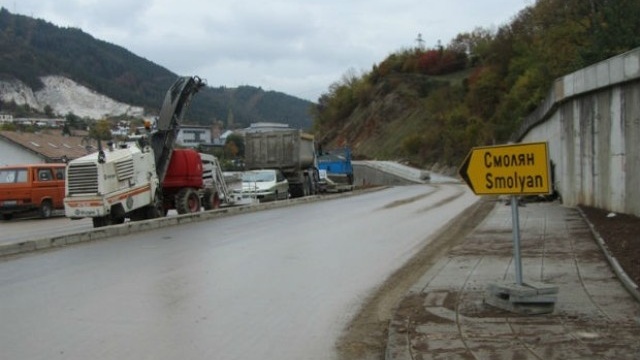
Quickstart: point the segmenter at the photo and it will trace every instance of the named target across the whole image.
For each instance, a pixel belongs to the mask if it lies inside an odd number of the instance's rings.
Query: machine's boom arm
[[[155,155],[156,170],[161,184],[164,179],[174,147],[180,123],[188,105],[193,95],[206,84],[198,77],[179,77],[173,85],[169,89],[164,100],[156,126],[157,130],[151,134],[150,143]]]

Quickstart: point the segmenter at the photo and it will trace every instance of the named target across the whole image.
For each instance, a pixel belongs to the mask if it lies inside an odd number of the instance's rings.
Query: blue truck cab
[[[351,152],[350,148],[345,147],[343,148],[327,151],[319,150],[318,161],[318,169],[322,172],[326,172],[328,190],[330,189],[332,184],[336,186],[347,186],[351,187],[354,179]]]

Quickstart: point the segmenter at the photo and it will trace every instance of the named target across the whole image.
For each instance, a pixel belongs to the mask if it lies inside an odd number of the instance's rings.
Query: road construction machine
[[[178,214],[182,214],[198,212],[203,208],[207,210],[217,209],[223,204],[230,205],[232,201],[218,160],[215,156],[198,152],[192,149],[174,149],[162,186],[163,203],[165,213],[174,208]]]
[[[193,177],[180,179],[170,178],[165,191],[163,185],[171,163],[179,126],[192,98],[205,84],[199,77],[179,77],[168,90],[154,129],[137,139],[116,145],[112,144],[105,149],[100,147],[97,152],[70,161],[67,167],[65,197],[64,203],[66,216],[74,219],[92,217],[94,227],[99,227],[122,223],[128,218],[133,221],[157,218],[165,215],[168,207],[173,206],[181,211],[200,211],[200,201],[193,191],[184,189],[193,187],[198,188],[198,180],[191,181],[199,176],[202,183],[202,167],[192,155],[187,166],[176,160],[175,166],[182,175]]]

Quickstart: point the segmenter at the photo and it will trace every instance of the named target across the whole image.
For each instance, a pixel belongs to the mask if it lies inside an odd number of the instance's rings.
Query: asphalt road
[[[51,237],[62,236],[93,230],[92,218],[84,218],[73,220],[64,216],[64,210],[54,210],[52,217],[44,219],[35,214],[19,214],[11,220],[0,220],[0,245],[41,239]],[[167,216],[177,216],[177,210],[173,209],[168,212]]]
[[[71,220],[64,216],[64,210],[55,210],[52,217],[45,219],[40,218],[39,216],[30,214],[17,216],[11,220],[0,220],[0,244],[5,244],[38,239],[50,236],[58,236],[90,230],[94,227],[90,218],[86,218],[78,220]]]
[[[72,246],[57,250],[0,259],[0,346],[3,358],[12,359],[336,359],[335,344],[349,322],[370,294],[424,245],[444,224],[478,199],[463,185],[442,184],[398,187],[361,195],[243,214]]]

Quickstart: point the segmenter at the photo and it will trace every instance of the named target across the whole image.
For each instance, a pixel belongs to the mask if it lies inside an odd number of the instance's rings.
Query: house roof
[[[58,162],[65,156],[69,161],[88,154],[87,146],[90,146],[89,152],[93,152],[97,150],[97,145],[95,140],[91,140],[86,136],[86,132],[82,132],[84,136],[63,136],[60,131],[50,130],[46,132],[33,133],[9,131],[0,131],[0,140],[5,140],[41,156],[50,162]]]

